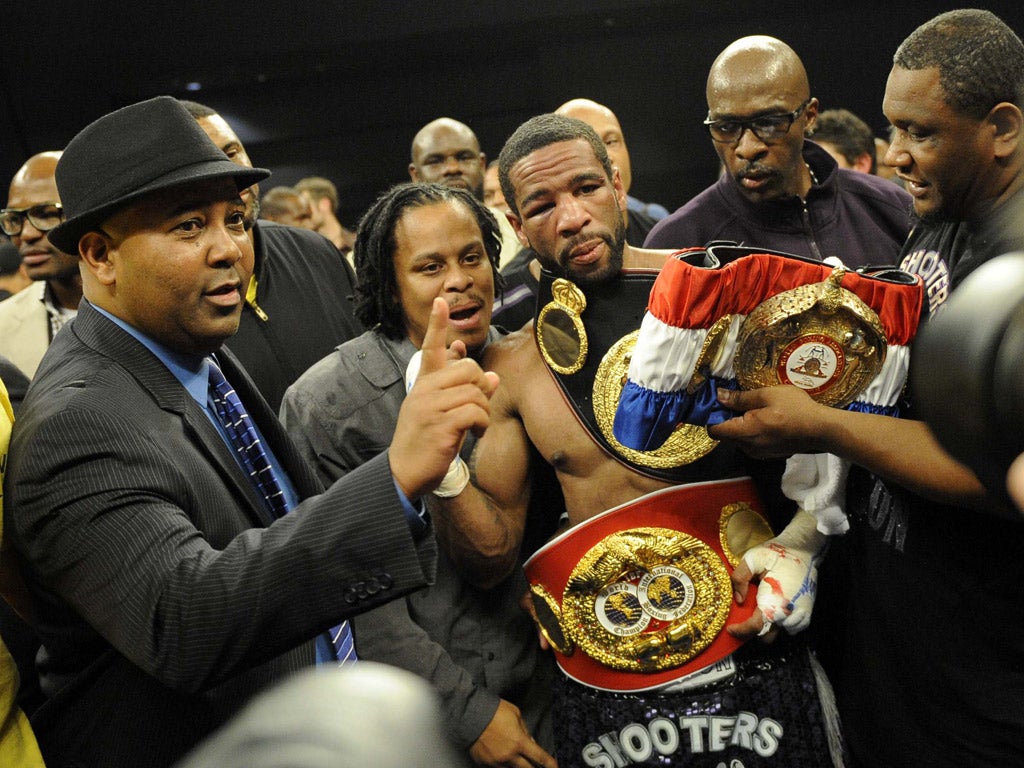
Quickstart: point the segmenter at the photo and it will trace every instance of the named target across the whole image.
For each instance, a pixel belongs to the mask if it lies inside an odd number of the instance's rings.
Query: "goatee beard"
[[[569,264],[568,254],[573,246],[569,246],[562,252],[566,257],[564,262],[559,262],[560,270],[566,278],[582,286],[601,284],[616,277],[622,269],[623,263],[626,238],[626,230],[625,223],[620,219],[619,223],[612,235],[601,235],[600,239],[607,245],[609,253],[607,263],[599,270],[583,274],[575,274]]]

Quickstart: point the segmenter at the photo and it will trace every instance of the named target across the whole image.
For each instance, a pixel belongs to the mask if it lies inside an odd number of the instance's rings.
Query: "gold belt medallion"
[[[642,527],[619,532],[605,537],[582,557],[570,575],[562,600],[561,643],[564,649],[576,645],[593,658],[612,669],[638,672],[667,670],[683,664],[704,650],[722,629],[729,614],[732,597],[731,581],[719,554],[699,539],[672,529]]]
[[[627,377],[631,356],[639,335],[638,329],[622,337],[611,347],[602,359],[594,380],[592,398],[594,415],[602,434],[608,442],[620,455],[641,466],[656,468],[671,468],[691,463],[708,454],[719,443],[709,436],[705,427],[688,424],[679,424],[662,446],[650,451],[639,451],[623,445],[615,438],[613,430],[614,418]]]
[[[800,286],[778,294],[763,302],[748,315],[740,331],[734,365],[739,383],[745,390],[781,384],[792,384],[806,391],[817,401],[832,406],[842,407],[850,403],[865,389],[880,370],[887,354],[887,343],[884,329],[876,313],[854,293],[840,286],[845,270],[837,267],[824,282]]]
[[[558,278],[552,284],[552,301],[543,307],[537,317],[534,332],[543,358],[552,369],[564,375],[571,375],[580,371],[586,362],[589,344],[587,333],[581,317],[587,306],[586,297],[580,289],[569,280]]]

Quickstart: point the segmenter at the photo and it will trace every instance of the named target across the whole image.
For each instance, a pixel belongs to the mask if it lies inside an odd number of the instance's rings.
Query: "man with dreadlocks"
[[[364,216],[358,228],[356,314],[371,330],[339,347],[305,373],[285,394],[281,417],[300,450],[325,481],[332,482],[367,461],[389,443],[407,387],[405,373],[422,341],[434,298],[443,297],[449,304],[448,345],[477,358],[498,333],[489,323],[499,275],[500,230],[492,214],[467,190],[443,185],[416,183],[396,186],[382,196]],[[554,759],[534,740],[551,741],[547,717],[548,687],[527,614],[517,606],[525,585],[520,574],[482,592],[468,588],[442,554],[435,584],[404,601],[397,601],[393,610],[368,612],[353,623],[359,657],[407,668],[430,681],[442,697],[450,737],[462,748],[468,764],[503,765],[518,758],[540,766],[555,766]],[[438,493],[459,493],[469,473],[458,459]]]

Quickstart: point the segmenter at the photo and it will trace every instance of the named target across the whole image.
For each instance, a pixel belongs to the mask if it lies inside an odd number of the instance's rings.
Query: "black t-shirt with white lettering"
[[[992,514],[937,504],[855,467],[851,474],[847,497],[852,530],[834,540],[823,569],[814,633],[835,685],[847,741],[858,766],[988,766],[1024,764],[1024,519],[1010,520]],[[930,310],[934,312],[969,273],[987,260],[1014,248],[1024,250],[1024,225],[1012,235],[962,223],[920,224],[903,249],[902,266],[923,276]],[[913,417],[912,402],[903,415]]]

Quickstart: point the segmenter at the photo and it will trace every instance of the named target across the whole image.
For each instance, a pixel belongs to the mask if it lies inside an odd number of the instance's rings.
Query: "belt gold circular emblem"
[[[734,363],[738,381],[745,390],[781,384],[792,384],[808,392],[817,401],[831,406],[844,407],[862,393],[881,369],[887,350],[885,331],[876,313],[854,293],[840,286],[845,270],[837,267],[824,282],[800,286],[778,294],[763,302],[748,315],[740,331]]]
[[[709,646],[724,626],[731,608],[732,592],[728,571],[717,553],[698,538],[667,528],[639,527],[609,535],[589,550],[580,560],[569,577],[562,599],[562,627],[571,642],[600,663],[617,670],[644,672],[672,669],[688,662]]]
[[[611,447],[620,455],[638,465],[659,469],[664,469],[686,465],[704,456],[717,446],[717,442],[709,436],[705,427],[687,424],[680,424],[662,445],[653,451],[640,451],[623,446],[614,436],[613,427],[615,415],[627,376],[632,352],[639,336],[638,330],[624,336],[612,345],[601,361],[595,376],[592,393],[593,410],[599,428]]]

